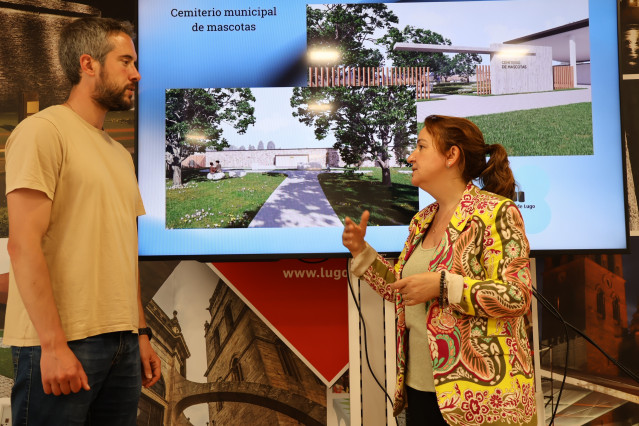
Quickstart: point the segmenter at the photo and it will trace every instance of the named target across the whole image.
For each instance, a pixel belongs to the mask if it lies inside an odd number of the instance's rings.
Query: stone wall
[[[12,112],[21,110],[21,98],[23,93],[36,93],[39,100],[39,110],[54,104],[62,103],[67,96],[70,86],[59,64],[57,56],[57,45],[61,28],[72,20],[82,16],[98,16],[100,11],[92,7],[71,2],[56,0],[44,2],[32,0],[17,0],[0,7],[0,21],[3,25],[3,29],[0,33],[0,44],[2,48],[0,56],[0,112]]]
[[[347,166],[342,160],[337,149],[331,148],[301,148],[295,149],[235,150],[215,151],[193,154],[182,162],[183,168],[208,168],[210,163],[214,163],[219,160],[224,170],[236,169],[253,170],[286,169],[297,168],[299,163],[324,169],[328,166],[333,168]],[[367,160],[362,163],[361,167],[376,167],[373,161]],[[391,167],[399,167],[398,163],[391,158]]]
[[[602,349],[615,359],[619,359],[623,333],[628,326],[625,292],[626,281],[623,277],[623,266],[620,254],[598,256],[594,255],[569,257],[564,255],[561,264],[553,267],[553,258],[547,258],[543,278],[544,295],[554,306],[559,306],[563,317],[599,344]],[[618,368],[608,360],[595,348],[578,338],[570,338],[568,367],[591,374],[610,376],[618,376]],[[542,343],[552,345],[552,359],[547,354],[541,357],[542,364],[552,362],[563,367],[566,347],[562,328],[554,321],[547,321],[542,321]],[[599,292],[603,295],[604,313],[599,312],[597,301]],[[614,319],[614,300],[617,300],[619,319]]]
[[[602,255],[598,263],[588,258],[583,260],[585,301],[584,312],[585,326],[583,331],[614,359],[619,359],[619,353],[622,341],[622,331],[628,327],[627,312],[627,306],[625,294],[625,288],[626,282],[620,269],[616,274],[606,265],[608,256]],[[586,352],[587,363],[584,369],[588,372],[601,375],[614,376],[619,373],[619,369],[593,346],[588,346]],[[597,300],[599,291],[603,294],[604,308],[604,314],[599,313],[597,309]],[[618,320],[614,318],[614,306],[616,300]],[[621,255],[611,255],[612,259],[617,257],[620,263]]]

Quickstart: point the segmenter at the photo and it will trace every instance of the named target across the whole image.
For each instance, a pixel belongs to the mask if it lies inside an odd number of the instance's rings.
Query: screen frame
[[[313,259],[346,258],[352,257],[348,251],[340,252],[274,253],[259,253],[221,254],[217,253],[205,254],[163,254],[157,255],[139,254],[139,260],[194,260],[202,262],[227,261],[275,261],[281,259]],[[615,248],[577,248],[555,249],[531,249],[530,257],[561,255],[629,253],[630,247],[628,185],[627,180],[626,155],[623,135],[624,129],[622,119],[622,114],[618,114],[618,118],[620,124],[621,166],[623,178],[623,192],[625,240],[625,247]],[[617,40],[617,89],[617,100],[620,110],[623,106],[621,92],[622,77],[621,62],[622,54],[621,45],[620,4],[618,1],[616,6]],[[139,97],[135,97],[135,121],[134,144],[135,148],[134,159],[136,173],[139,179]],[[379,252],[382,256],[390,258],[398,258],[404,245],[400,245],[397,251],[389,251]],[[137,30],[139,23],[139,0],[135,15],[135,24]],[[139,61],[144,63],[144,54],[141,54]],[[401,0],[397,2],[374,2],[377,3],[403,3]],[[406,235],[408,235],[408,225],[405,225]],[[137,38],[135,42],[137,49],[139,45]],[[357,3],[345,1],[336,3]]]

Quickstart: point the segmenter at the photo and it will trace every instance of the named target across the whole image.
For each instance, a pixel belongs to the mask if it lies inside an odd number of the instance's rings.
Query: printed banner
[[[287,343],[329,387],[341,376],[348,364],[348,329],[346,267],[346,259],[331,259],[316,263],[307,262],[295,259],[287,259],[274,262],[214,263],[210,265],[216,272],[271,328],[281,339]]]

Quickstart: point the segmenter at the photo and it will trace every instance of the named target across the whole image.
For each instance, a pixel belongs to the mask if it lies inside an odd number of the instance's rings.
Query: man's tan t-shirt
[[[137,295],[137,216],[145,213],[138,187],[131,155],[121,144],[114,140],[104,131],[96,129],[69,108],[59,105],[46,109],[20,123],[10,136],[6,145],[6,194],[23,187],[44,192],[52,201],[50,224],[43,239],[42,246],[49,270],[54,296],[68,341],[108,332],[137,330],[139,322]],[[18,292],[13,272],[10,271],[9,295],[5,320],[4,343],[16,346],[39,345],[39,340]]]

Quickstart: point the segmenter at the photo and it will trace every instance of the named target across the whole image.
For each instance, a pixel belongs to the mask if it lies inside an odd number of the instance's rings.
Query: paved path
[[[591,102],[591,91],[589,86],[582,89],[531,93],[493,96],[445,95],[435,95],[431,98],[443,100],[417,103],[417,119],[422,120],[430,114],[448,115],[462,117],[499,113],[510,111],[531,109],[585,102]]]
[[[249,225],[249,227],[268,228],[303,227],[339,227],[343,226],[324,194],[317,178],[319,173],[325,173],[325,171],[314,171],[288,170],[283,172],[288,176],[274,191]]]

